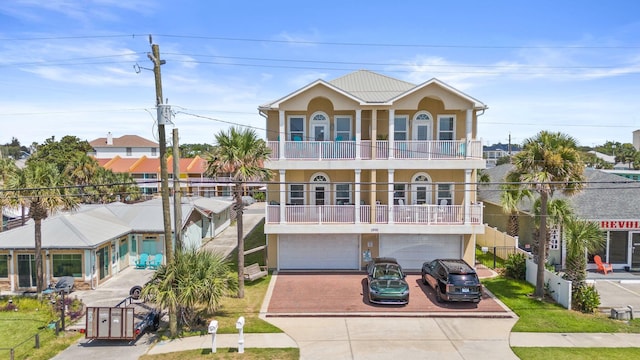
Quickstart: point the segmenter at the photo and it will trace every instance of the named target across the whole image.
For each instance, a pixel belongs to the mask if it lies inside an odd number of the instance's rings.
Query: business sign
[[[640,220],[601,220],[600,223],[600,228],[604,230],[612,230],[616,229],[623,230],[631,230],[640,229]]]

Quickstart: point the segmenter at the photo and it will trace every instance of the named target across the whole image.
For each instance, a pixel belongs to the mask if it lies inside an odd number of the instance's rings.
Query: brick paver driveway
[[[468,316],[511,317],[510,312],[494,299],[485,293],[482,300],[479,304],[467,303],[437,303],[432,289],[422,284],[419,274],[409,274],[406,279],[410,288],[410,294],[409,305],[379,305],[370,303],[366,294],[367,282],[365,272],[346,272],[342,273],[332,272],[280,272],[275,277],[275,281],[266,316],[298,316],[314,314],[337,315],[343,316],[368,314],[407,316],[451,316],[455,315]]]

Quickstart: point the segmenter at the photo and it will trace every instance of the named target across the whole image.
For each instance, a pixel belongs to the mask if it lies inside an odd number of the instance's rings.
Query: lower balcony
[[[469,216],[465,218],[464,205],[396,205],[390,207],[386,205],[360,205],[357,209],[356,205],[266,205],[266,224],[374,224],[445,225],[480,225],[482,221],[483,204],[470,204]],[[282,218],[281,207],[284,207],[284,218]]]

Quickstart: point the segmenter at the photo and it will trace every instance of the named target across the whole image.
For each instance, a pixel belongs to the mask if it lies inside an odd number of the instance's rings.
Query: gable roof
[[[640,215],[640,184],[636,181],[595,169],[585,169],[586,186],[583,190],[572,196],[566,196],[560,193],[554,193],[553,199],[560,198],[567,199],[577,216],[587,220],[638,219]],[[483,201],[501,206],[499,185],[480,183],[478,187],[478,198]],[[513,165],[509,164],[503,164],[483,171],[490,177],[490,183],[503,182],[508,172],[512,169]],[[524,201],[518,206],[521,211],[533,214],[533,201]]]
[[[358,70],[328,82],[320,79],[273,102],[259,106],[259,110],[268,110],[278,109],[280,104],[316,86],[325,86],[358,102],[362,105],[392,105],[394,101],[420,90],[431,85],[438,86],[474,104],[474,108],[479,109],[487,109],[486,105],[478,100],[462,92],[439,80],[434,78],[418,85],[390,77],[366,70]]]
[[[120,137],[112,137],[112,145],[109,145],[107,137],[103,137],[95,139],[88,143],[94,148],[102,148],[125,147],[159,147],[159,144],[153,141],[148,140],[142,137],[135,135],[124,135]]]

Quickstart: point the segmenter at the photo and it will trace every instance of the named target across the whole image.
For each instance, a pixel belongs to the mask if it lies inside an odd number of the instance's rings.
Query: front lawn
[[[202,349],[154,355],[142,355],[139,360],[171,360],[188,359],[192,360],[219,359],[236,360],[234,359],[253,360],[296,360],[300,358],[298,348],[247,348],[243,354],[237,353],[237,348],[217,348],[215,354],[211,353],[211,349]]]
[[[585,359],[594,360],[623,360],[636,359],[640,358],[640,348],[578,348],[554,347],[536,348],[514,347],[512,349],[517,356],[523,360],[581,360]]]
[[[14,359],[49,359],[76,341],[82,335],[78,333],[61,333],[57,337],[54,330],[49,328],[48,324],[56,318],[51,305],[47,300],[39,301],[34,298],[18,296],[14,297],[0,297],[0,340],[0,359],[10,359],[10,349],[14,349]],[[36,334],[39,339],[40,348],[36,349]],[[9,306],[9,298],[13,302]]]
[[[613,333],[617,332],[630,333],[640,333],[640,319],[636,319],[628,323],[623,321],[614,320],[601,313],[587,314],[565,309],[559,305],[549,301],[540,301],[532,297],[535,287],[527,282],[498,277],[490,279],[484,279],[482,284],[519,316],[519,320],[511,330],[515,332],[574,332]]]

